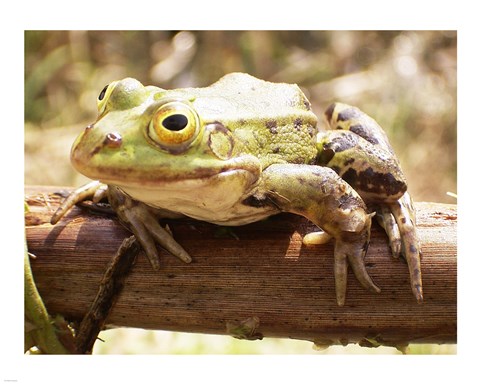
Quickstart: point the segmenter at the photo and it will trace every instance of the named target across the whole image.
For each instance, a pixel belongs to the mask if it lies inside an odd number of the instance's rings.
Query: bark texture
[[[424,294],[424,304],[417,304],[410,289],[407,265],[402,259],[392,259],[386,236],[378,225],[373,226],[370,246],[366,258],[368,271],[383,292],[376,294],[365,291],[350,273],[345,307],[337,307],[335,299],[333,269],[333,243],[311,247],[302,246],[302,236],[316,228],[305,219],[294,215],[282,214],[263,222],[227,229],[194,220],[168,221],[175,238],[193,257],[192,264],[186,264],[159,249],[162,267],[158,272],[153,271],[144,254],[139,256],[107,321],[109,325],[178,331],[222,334],[233,333],[245,338],[280,337],[311,340],[321,345],[356,343],[369,346],[384,345],[403,346],[409,343],[455,343],[457,323],[457,246],[456,241],[457,213],[455,204],[417,203],[417,224],[423,252],[422,267]],[[131,235],[112,217],[90,213],[80,208],[75,208],[55,226],[49,224],[50,218],[61,199],[55,192],[61,191],[60,187],[26,187],[26,198],[31,210],[25,215],[28,250],[37,257],[31,260],[34,279],[50,314],[59,313],[72,320],[81,320],[96,294],[106,267],[125,237]]]

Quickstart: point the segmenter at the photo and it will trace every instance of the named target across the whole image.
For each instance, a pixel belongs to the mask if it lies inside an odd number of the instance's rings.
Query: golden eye
[[[113,90],[118,82],[119,81],[115,81],[105,86],[100,93],[97,99],[97,107],[99,114],[101,114],[105,111],[107,103]]]
[[[155,113],[149,125],[147,133],[151,140],[164,149],[177,152],[184,150],[198,136],[200,125],[199,117],[196,112],[187,104],[177,101],[173,101],[160,106]]]

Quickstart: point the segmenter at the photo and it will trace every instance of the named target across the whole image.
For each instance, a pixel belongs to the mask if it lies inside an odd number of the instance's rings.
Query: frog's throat
[[[117,185],[121,190],[134,199],[153,207],[185,215],[196,219],[224,225],[241,225],[262,219],[272,214],[277,209],[270,207],[260,209],[247,206],[242,203],[255,187],[259,179],[252,173],[242,169],[232,169],[210,177],[169,181],[164,181],[155,187],[128,185]]]

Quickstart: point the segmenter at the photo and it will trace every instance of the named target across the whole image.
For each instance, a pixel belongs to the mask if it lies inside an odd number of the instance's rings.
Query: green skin
[[[345,301],[348,264],[352,268],[359,282],[370,291],[380,291],[366,272],[364,258],[369,242],[371,218],[375,212],[389,237],[394,257],[403,254],[409,265],[413,292],[418,301],[422,300],[420,264],[420,249],[416,235],[414,211],[402,171],[385,134],[375,121],[357,109],[343,104],[335,104],[328,108],[325,116],[333,130],[317,130],[317,118],[311,110],[309,101],[296,85],[271,83],[240,73],[231,73],[208,87],[165,90],[151,86],[144,87],[139,81],[129,78],[112,83],[103,90],[98,99],[99,117],[77,139],[72,147],[71,160],[77,170],[93,180],[99,180],[77,190],[62,205],[52,219],[53,224],[76,202],[93,197],[94,202],[106,196],[122,221],[130,228],[144,248],[153,268],[159,269],[156,243],[186,262],[191,261],[190,255],[158,224],[158,217],[189,217],[221,225],[244,225],[284,211],[305,216],[335,240],[334,265],[337,302],[342,306]],[[306,243],[320,243],[313,234]]]

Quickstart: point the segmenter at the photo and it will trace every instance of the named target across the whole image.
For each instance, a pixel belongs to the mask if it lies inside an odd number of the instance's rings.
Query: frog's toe
[[[313,245],[319,245],[326,244],[332,237],[332,236],[323,231],[315,231],[317,232],[312,232],[307,234],[304,236],[302,241],[304,245],[308,246]]]
[[[95,190],[93,195],[92,200],[94,203],[98,203],[102,200],[107,198],[108,196],[108,185],[104,184],[100,184],[96,190]]]
[[[421,270],[421,249],[417,234],[415,220],[415,213],[410,196],[406,193],[401,199],[389,205],[392,214],[395,218],[401,238],[403,254],[407,262],[409,270],[411,286],[414,296],[419,303],[423,301],[422,277]]]
[[[158,243],[170,253],[186,263],[190,263],[192,260],[190,256],[184,249],[181,245],[176,242],[170,233],[159,224],[157,220],[152,216],[148,216],[150,217],[145,218],[144,223],[150,234]]]
[[[141,215],[136,214],[135,209],[125,213],[130,228],[142,246],[154,270],[158,270],[160,266],[158,254],[155,243],[156,242],[167,251],[186,263],[190,263],[192,260],[188,253],[173,239],[172,235],[159,224],[156,217],[150,214],[146,214],[143,211]]]
[[[376,217],[377,221],[380,225],[385,231],[387,235],[393,258],[399,258],[402,253],[402,241],[398,226],[393,215],[392,214],[390,208],[387,206],[382,206],[377,209],[375,218]]]
[[[359,257],[356,255],[349,255],[349,262],[356,277],[362,286],[372,292],[378,293],[381,292],[380,288],[375,284],[369,275],[364,264],[363,257]]]
[[[105,185],[97,181],[93,181],[86,184],[73,191],[61,204],[52,216],[51,221],[50,221],[52,225],[56,224],[74,205],[80,202],[88,199],[95,195],[98,189],[100,189]]]
[[[346,254],[343,252],[337,252],[336,248],[334,255],[334,272],[335,282],[336,300],[338,305],[343,306],[345,302],[347,286],[347,273],[348,269],[347,258]]]
[[[369,275],[365,267],[364,258],[368,245],[368,241],[364,244],[360,244],[356,242],[345,242],[337,241],[335,248],[335,279],[337,303],[341,306],[344,304],[347,284],[347,259],[357,279],[363,287],[372,292],[380,293],[380,289],[373,281]]]
[[[160,270],[160,265],[159,258],[155,243],[152,237],[147,229],[144,225],[142,221],[138,219],[138,217],[126,211],[125,215],[128,220],[128,224],[130,229],[133,233],[138,241],[141,245],[151,265],[154,270]]]

